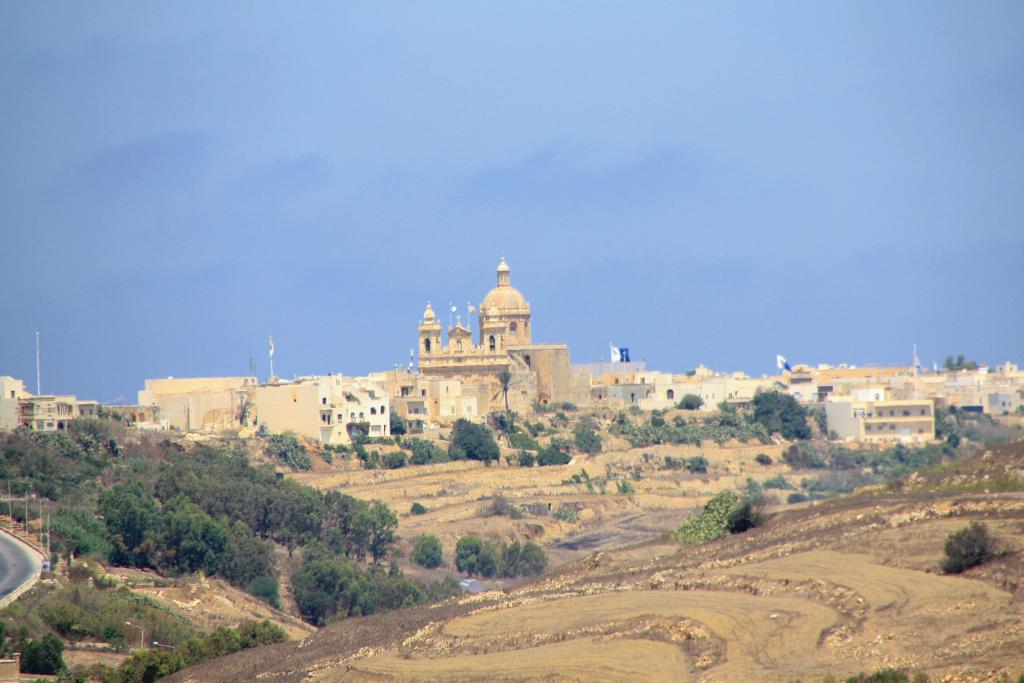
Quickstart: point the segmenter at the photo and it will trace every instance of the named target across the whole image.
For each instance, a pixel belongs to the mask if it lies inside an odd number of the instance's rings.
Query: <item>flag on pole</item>
[[[626,362],[630,362],[629,349],[625,347],[616,347],[610,343],[610,358],[612,363]]]
[[[913,357],[912,355],[913,363],[913,367],[915,371],[920,372],[921,368],[921,362],[918,356],[916,344],[914,344],[913,349]]]
[[[792,368],[788,362],[786,358],[781,355],[777,354],[776,357],[776,362],[778,370],[792,371]]]
[[[269,357],[272,358],[274,354],[275,349],[274,342],[272,336],[270,336],[269,339]]]
[[[476,312],[476,311],[475,307],[467,303],[467,309],[469,314],[472,314]]]
[[[451,313],[453,313],[457,312],[457,306],[456,306],[453,304],[450,305],[451,311]]]

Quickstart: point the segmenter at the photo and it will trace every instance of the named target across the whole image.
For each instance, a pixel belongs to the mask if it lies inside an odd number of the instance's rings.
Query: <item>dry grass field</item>
[[[426,606],[339,622],[305,638],[210,662],[174,675],[173,681],[434,681],[438,680],[573,681],[818,681],[891,667],[928,674],[932,681],[1013,681],[1024,669],[1024,495],[1014,489],[988,493],[964,479],[972,467],[984,469],[981,481],[1024,470],[1024,442],[995,448],[954,471],[939,469],[913,484],[882,488],[811,505],[780,507],[763,526],[698,546],[679,546],[649,532],[644,542],[584,554],[534,580]],[[421,499],[433,512],[420,518],[402,518],[402,531],[479,528],[495,520],[475,518],[478,494],[493,485],[520,501],[571,500],[589,504],[594,518],[566,530],[547,517],[542,541],[556,546],[565,539],[594,534],[638,515],[682,512],[718,489],[773,472],[751,462],[758,449],[723,449],[719,455],[700,448],[713,465],[706,479],[668,470],[643,470],[635,496],[585,495],[560,479],[582,466],[594,471],[619,458],[643,462],[642,451],[600,455],[565,467],[527,470],[440,465],[429,471],[331,473],[331,485],[376,493],[393,504]],[[985,522],[997,541],[997,558],[957,576],[939,571],[946,536],[975,520]],[[494,535],[522,533],[526,517],[486,528]],[[452,492],[449,497],[423,495],[433,487]],[[665,495],[674,487],[690,495]]]

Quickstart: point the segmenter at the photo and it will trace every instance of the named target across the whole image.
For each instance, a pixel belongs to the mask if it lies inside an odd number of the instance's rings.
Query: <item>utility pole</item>
[[[41,384],[40,361],[40,344],[39,346],[40,333],[37,331],[35,335],[36,339],[36,364],[37,386],[37,390],[36,395],[41,395]]]

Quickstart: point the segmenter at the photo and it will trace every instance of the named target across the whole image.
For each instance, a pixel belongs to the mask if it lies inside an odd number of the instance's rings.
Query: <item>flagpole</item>
[[[273,361],[274,350],[274,346],[272,336],[269,336],[269,352],[270,374],[270,378],[268,382],[272,380],[274,376]]]
[[[37,331],[35,335],[36,347],[36,364],[37,386],[37,395],[41,395],[41,385],[40,362],[40,346],[39,341],[40,337],[40,333]]]

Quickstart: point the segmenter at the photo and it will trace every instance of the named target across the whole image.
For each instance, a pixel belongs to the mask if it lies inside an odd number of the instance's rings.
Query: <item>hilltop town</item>
[[[1013,420],[1024,414],[1024,371],[1011,361],[992,367],[949,356],[944,366],[925,371],[918,363],[906,366],[870,367],[788,364],[778,374],[750,377],[742,372],[717,371],[701,366],[681,372],[648,369],[645,363],[614,358],[603,363],[573,364],[566,343],[535,343],[529,302],[511,282],[511,268],[503,256],[497,268],[497,282],[477,306],[477,333],[458,317],[446,328],[428,300],[416,328],[417,365],[356,376],[334,373],[284,379],[274,376],[262,383],[257,377],[146,378],[135,405],[100,406],[96,401],[61,395],[31,395],[22,380],[0,375],[0,430],[21,426],[40,431],[63,431],[73,419],[96,417],[101,409],[138,428],[200,434],[292,433],[328,445],[351,445],[353,432],[374,438],[391,436],[392,420],[400,418],[412,431],[430,433],[464,419],[481,422],[490,414],[508,410],[527,415],[533,408],[567,404],[584,408],[667,410],[688,399],[699,414],[717,411],[721,405],[747,409],[758,390],[787,393],[803,405],[825,411],[832,440],[861,443],[926,443],[935,439],[935,409],[951,408]]]
[[[0,632],[0,667],[77,672],[78,680],[133,681],[153,667],[182,681],[250,680],[265,674],[284,680],[487,680],[506,674],[515,679],[804,680],[891,668],[944,680],[1002,680],[1024,667],[1024,634],[1012,616],[1024,585],[1017,558],[1024,544],[1019,495],[1024,489],[1024,372],[1010,362],[992,368],[952,356],[943,368],[811,366],[778,359],[779,374],[756,377],[704,368],[680,372],[650,370],[617,348],[607,363],[573,364],[566,343],[537,343],[529,302],[512,284],[510,264],[501,258],[495,285],[476,308],[476,333],[454,313],[447,329],[429,301],[416,324],[416,363],[358,377],[338,373],[262,380],[254,376],[145,379],[136,405],[105,405],[64,395],[31,395],[21,380],[0,376],[0,450],[8,489],[0,521],[36,566],[4,601],[0,624],[25,624],[13,637]],[[968,521],[984,521],[997,547],[963,576],[941,575],[943,544]],[[930,610],[962,620],[975,636],[929,623]]]

